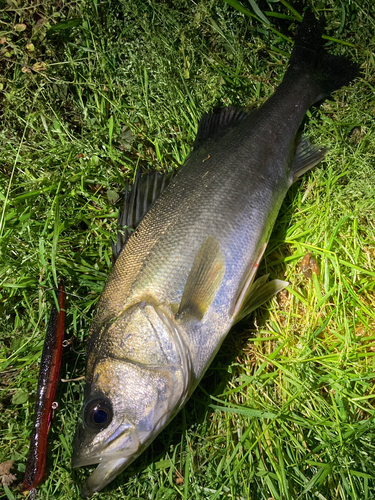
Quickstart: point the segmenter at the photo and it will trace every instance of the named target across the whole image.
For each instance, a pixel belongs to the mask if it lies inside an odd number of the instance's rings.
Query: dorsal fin
[[[129,183],[127,182],[123,208],[118,217],[118,227],[116,243],[112,241],[113,262],[115,262],[130,236],[133,232],[151,207],[171,181],[174,176],[174,172],[162,174],[156,171],[147,173],[142,177],[141,167],[137,171],[134,184],[131,190],[129,188]]]
[[[235,125],[249,116],[249,113],[233,106],[231,106],[224,108],[220,108],[209,113],[205,113],[202,117],[199,124],[196,138],[193,145],[193,149],[196,149],[205,141],[214,137],[227,129],[231,126]]]

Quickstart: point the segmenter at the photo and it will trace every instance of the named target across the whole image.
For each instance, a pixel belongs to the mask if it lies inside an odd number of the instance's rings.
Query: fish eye
[[[113,415],[112,407],[109,402],[101,398],[100,398],[89,401],[87,404],[84,411],[84,421],[87,426],[91,429],[96,431],[100,431],[107,427],[111,423]]]

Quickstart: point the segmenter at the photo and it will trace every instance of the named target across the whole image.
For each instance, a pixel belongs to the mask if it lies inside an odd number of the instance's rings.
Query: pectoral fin
[[[225,260],[218,241],[210,235],[205,241],[199,250],[196,256],[191,270],[188,276],[177,315],[177,317],[182,317],[186,315],[192,316],[201,320],[214,299],[224,275],[225,269]]]

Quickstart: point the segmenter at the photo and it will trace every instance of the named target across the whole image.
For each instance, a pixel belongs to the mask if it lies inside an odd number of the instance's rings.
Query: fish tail
[[[295,79],[296,73],[300,75],[308,73],[313,77],[314,87],[316,87],[316,94],[314,102],[319,101],[336,90],[350,83],[358,74],[358,66],[350,62],[345,58],[327,53],[324,49],[322,35],[323,31],[319,22],[315,17],[312,11],[308,10],[305,14],[297,34],[293,50],[290,59],[287,73],[284,78],[285,81],[291,78]]]

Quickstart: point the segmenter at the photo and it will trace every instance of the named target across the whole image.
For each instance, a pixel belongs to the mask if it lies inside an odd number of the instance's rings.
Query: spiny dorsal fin
[[[186,284],[183,293],[179,309],[176,317],[183,317],[187,315],[201,320],[214,299],[224,275],[225,269],[225,260],[218,241],[213,236],[209,236],[201,246],[196,256],[191,270],[188,276]]]
[[[206,113],[203,115],[199,124],[197,135],[193,145],[194,150],[198,148],[202,143],[211,138],[224,131],[229,127],[235,125],[249,116],[249,113],[241,109],[239,109],[233,106],[229,106],[229,107],[217,109],[210,113]]]
[[[297,147],[296,154],[292,167],[293,178],[293,182],[297,180],[303,174],[315,166],[323,159],[329,148],[324,148],[317,145],[313,145],[310,141],[306,136],[302,136],[301,140]]]
[[[137,171],[135,181],[131,190],[129,190],[129,183],[127,183],[125,192],[123,210],[119,212],[118,221],[118,225],[117,240],[115,244],[112,240],[113,262],[117,259],[121,251],[129,238],[155,201],[169,184],[174,176],[174,172],[170,173],[162,174],[156,171],[148,173],[142,177],[141,167]]]

